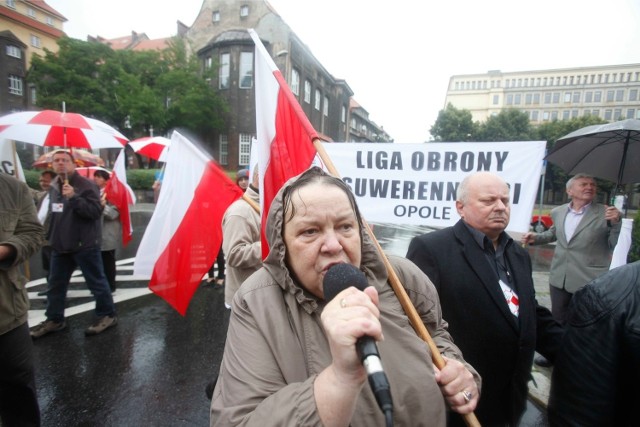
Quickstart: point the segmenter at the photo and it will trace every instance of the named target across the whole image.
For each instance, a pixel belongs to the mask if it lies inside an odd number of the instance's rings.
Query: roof
[[[171,38],[160,38],[162,39],[144,40],[141,41],[131,49],[135,51],[156,50],[162,50],[168,48]]]
[[[64,22],[68,21],[69,20],[53,8],[47,4],[44,0],[24,0],[24,2],[32,5],[46,11],[47,12],[53,15],[54,15],[60,19]]]
[[[43,33],[55,38],[61,38],[64,34],[61,30],[46,24],[38,21],[26,15],[24,15],[14,10],[3,5],[0,5],[0,15],[4,16],[10,20],[12,20],[30,28],[37,30]]]

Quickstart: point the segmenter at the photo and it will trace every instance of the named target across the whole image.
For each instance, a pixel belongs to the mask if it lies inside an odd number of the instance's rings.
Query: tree
[[[496,141],[525,141],[536,140],[536,132],[530,123],[528,115],[524,112],[516,109],[504,109],[499,114],[490,117],[484,122],[479,125],[478,132],[476,140],[485,142]]]
[[[225,102],[207,82],[207,76],[200,72],[197,59],[188,57],[183,40],[175,38],[165,51],[114,51],[109,46],[99,43],[82,41],[65,37],[59,40],[59,51],[55,54],[46,50],[44,58],[34,57],[28,80],[36,86],[39,107],[61,110],[62,101],[65,101],[67,110],[97,118],[113,125],[131,138],[148,134],[152,126],[157,134],[162,134],[177,126],[193,131],[204,139],[211,131],[222,128],[228,110]]]
[[[445,109],[440,111],[434,125],[431,127],[430,132],[435,141],[458,142],[475,140],[474,137],[478,126],[473,122],[471,112],[465,109],[457,109],[450,102]]]

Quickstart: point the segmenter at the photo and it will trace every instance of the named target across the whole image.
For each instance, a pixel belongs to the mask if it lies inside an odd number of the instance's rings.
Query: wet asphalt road
[[[84,329],[94,320],[91,311],[67,317],[67,330],[45,336],[34,341],[38,394],[44,426],[209,426],[209,401],[205,394],[205,387],[218,369],[222,356],[229,313],[224,307],[224,289],[202,284],[195,295],[184,318],[153,293],[121,302],[117,306],[119,320],[118,325],[97,336],[84,337]],[[392,254],[404,255],[410,239],[427,229],[374,226],[374,231],[383,248]],[[151,212],[149,212],[133,216],[134,240],[126,249],[118,252],[118,259],[133,257]],[[522,426],[545,426],[544,414],[531,404],[523,420]],[[147,287],[146,281],[118,281],[119,290],[134,287]],[[32,270],[32,279],[38,278],[38,266]]]

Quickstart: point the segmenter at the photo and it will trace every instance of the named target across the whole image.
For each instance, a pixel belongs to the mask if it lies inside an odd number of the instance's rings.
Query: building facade
[[[608,121],[615,121],[630,118],[640,118],[640,64],[617,65],[532,71],[507,72],[493,71],[482,74],[454,75],[450,79],[444,106],[450,104],[459,109],[466,109],[471,112],[474,121],[485,121],[488,117],[498,114],[502,109],[515,108],[526,113],[532,124],[540,124],[548,121],[563,120],[586,115],[593,115]]]
[[[42,0],[37,1],[25,0],[0,0],[0,66],[0,74],[4,83],[0,88],[0,115],[12,112],[30,109],[37,104],[37,95],[34,87],[28,87],[26,83],[26,74],[30,66],[32,54],[44,56],[44,48],[54,52],[58,50],[57,40],[64,35],[62,28],[66,18],[48,5]]]
[[[251,140],[256,136],[255,110],[254,45],[246,29],[254,28],[280,70],[314,128],[325,141],[345,142],[362,141],[391,141],[390,137],[378,126],[369,120],[366,111],[354,114],[352,103],[353,92],[346,82],[331,75],[297,36],[269,3],[263,0],[255,1],[231,0],[204,0],[199,14],[185,35],[191,50],[200,59],[204,71],[212,74],[211,83],[228,102],[230,109],[230,115],[226,129],[213,136],[212,144],[218,162],[230,169],[248,166]],[[360,132],[355,139],[350,123],[353,117],[368,126],[369,132]]]

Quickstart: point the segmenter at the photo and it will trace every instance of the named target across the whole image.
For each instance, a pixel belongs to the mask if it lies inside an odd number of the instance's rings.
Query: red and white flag
[[[316,155],[316,151],[313,142],[318,136],[284,78],[254,30],[248,29],[255,44],[255,73],[256,117],[261,198],[262,222],[262,250],[264,259],[269,250],[264,233],[268,211],[272,201],[278,191],[288,179],[305,171],[310,167]]]
[[[215,260],[222,241],[222,218],[228,206],[243,195],[242,191],[211,158],[196,147],[185,137],[174,130],[171,140],[172,147],[167,156],[165,172],[158,201],[137,252],[134,264],[134,274],[150,278],[149,288],[166,301],[184,316],[188,306],[203,277]]]
[[[127,182],[125,164],[126,153],[123,148],[116,159],[113,170],[105,188],[106,199],[117,208],[119,212],[119,217],[122,228],[122,243],[125,247],[131,240],[133,231],[131,220],[129,205],[135,205],[135,195]]]

